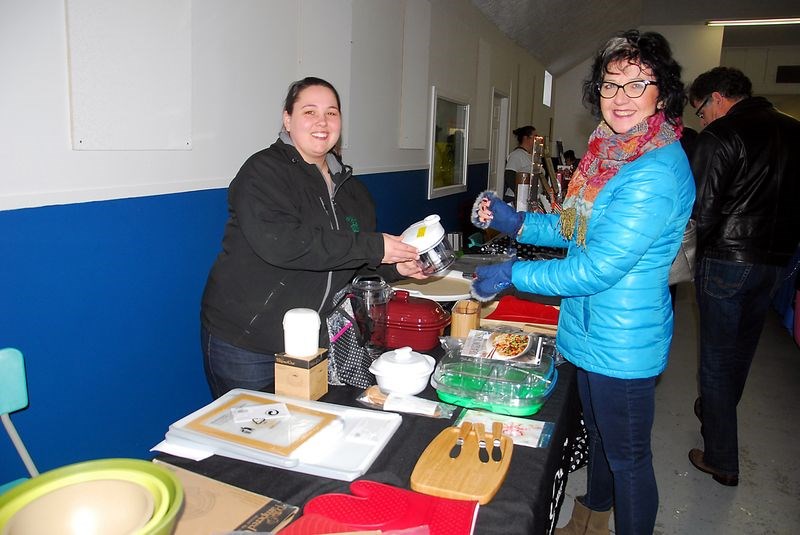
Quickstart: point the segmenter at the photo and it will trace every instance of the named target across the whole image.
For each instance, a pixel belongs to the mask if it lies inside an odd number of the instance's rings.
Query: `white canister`
[[[440,222],[440,216],[433,214],[407,228],[402,235],[402,241],[417,248],[420,255],[417,263],[424,274],[431,275],[445,269],[451,265],[455,259],[454,251],[445,234],[444,229]]]
[[[286,312],[283,319],[284,339],[285,346],[284,350],[287,355],[299,357],[307,357],[315,355],[318,351],[319,340],[320,318],[318,314],[315,310],[306,308],[295,308]]]

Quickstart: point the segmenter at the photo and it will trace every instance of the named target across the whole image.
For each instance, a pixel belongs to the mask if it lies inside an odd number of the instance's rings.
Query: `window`
[[[469,121],[469,104],[443,95],[433,85],[432,90],[431,108],[429,174],[428,199],[440,197],[466,191],[468,131]]]
[[[544,76],[543,99],[543,104],[548,107],[552,106],[551,105],[552,85],[552,76],[549,72],[545,70]]]

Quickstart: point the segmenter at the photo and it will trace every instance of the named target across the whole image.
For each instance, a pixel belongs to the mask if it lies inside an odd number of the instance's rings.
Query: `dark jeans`
[[[640,534],[652,534],[658,509],[658,493],[652,461],[651,432],[654,419],[655,389],[655,377],[642,379],[617,379],[579,369],[577,375],[579,393],[589,443],[587,477],[587,493],[581,500],[587,508],[597,511],[605,511],[614,506],[615,527],[617,535]]]
[[[696,290],[700,324],[700,360],[699,375],[702,422],[701,432],[704,439],[704,461],[724,474],[739,476],[738,456],[737,405],[741,398],[749,370],[772,298],[781,280],[782,266],[740,263],[703,257],[699,263],[696,278]]]
[[[209,333],[205,326],[201,326],[201,343],[204,356],[204,368],[206,376],[212,395],[215,399],[221,396],[233,388],[244,388],[254,390],[263,390],[274,384],[274,354],[263,354],[250,351],[234,346]]]

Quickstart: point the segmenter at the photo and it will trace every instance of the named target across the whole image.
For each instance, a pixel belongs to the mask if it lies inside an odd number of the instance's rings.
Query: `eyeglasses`
[[[635,80],[621,85],[611,82],[602,82],[597,84],[597,88],[601,97],[606,99],[610,99],[615,97],[620,89],[622,89],[625,95],[630,98],[637,98],[641,97],[649,85],[658,85],[657,81],[645,80]]]
[[[700,120],[704,119],[704,114],[703,109],[708,103],[711,97],[710,94],[709,96],[705,98],[705,99],[700,106],[696,109],[695,114]]]

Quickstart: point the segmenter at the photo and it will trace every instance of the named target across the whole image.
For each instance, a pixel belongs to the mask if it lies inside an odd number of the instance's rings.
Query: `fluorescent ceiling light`
[[[752,19],[730,20],[711,20],[706,23],[709,26],[747,26],[770,25],[800,24],[800,18],[777,18],[773,19]]]

